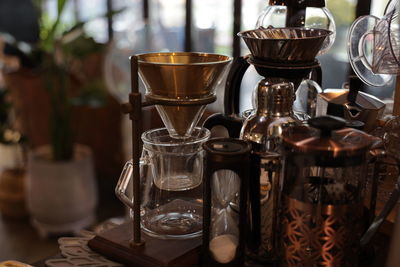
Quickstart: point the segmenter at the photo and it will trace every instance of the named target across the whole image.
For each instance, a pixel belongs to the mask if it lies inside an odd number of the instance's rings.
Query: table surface
[[[58,253],[58,247],[57,238],[50,238],[46,239],[40,238],[36,231],[31,225],[28,218],[21,220],[3,218],[0,214],[0,261],[11,260],[15,260],[27,263],[31,263]]]
[[[390,237],[382,233],[378,233],[374,238],[371,247],[360,257],[361,261],[359,266],[368,267],[381,267],[386,266],[387,253],[389,249],[390,243]],[[50,257],[37,262],[33,264],[36,267],[44,267],[46,266],[44,262],[49,259],[53,258],[57,259],[63,257],[59,253]],[[271,265],[259,264],[250,261],[246,261],[245,267],[275,267],[275,265]]]
[[[47,258],[53,257],[59,253],[57,237],[42,239],[31,225],[29,219],[21,220],[12,220],[4,218],[0,215],[0,261],[11,260],[15,260],[27,263],[34,263]],[[109,192],[101,192],[99,205],[98,214],[99,222],[113,216],[123,215],[122,205],[115,199],[111,199],[110,196],[114,196]],[[386,223],[380,230],[387,235],[380,234],[374,242],[378,248],[376,257],[379,264],[369,266],[382,266],[390,242],[388,237],[391,233],[391,229],[390,224]],[[106,186],[100,186],[109,190],[114,188],[111,184]],[[395,211],[394,210],[388,220],[394,220]],[[380,207],[378,203],[378,211]]]
[[[55,258],[60,258],[58,246],[56,237],[44,239],[40,238],[27,219],[25,220],[6,220],[0,216],[0,261],[11,260],[16,260],[27,263],[37,263],[33,266],[44,266],[42,259]],[[390,241],[388,235],[380,234],[375,238],[374,242],[376,249],[374,264],[368,266],[384,266],[383,262],[385,261],[386,255]]]
[[[36,230],[32,227],[28,217],[22,220],[10,219],[2,217],[0,213],[0,261],[14,260],[26,263],[34,263],[46,258],[52,257],[59,253],[59,246],[57,242],[58,237],[42,238],[37,234]],[[114,196],[114,189],[116,182],[111,179],[107,180],[98,181],[99,185],[99,202],[97,210],[97,219],[99,223],[111,217],[121,216],[124,215],[124,208],[121,202]]]

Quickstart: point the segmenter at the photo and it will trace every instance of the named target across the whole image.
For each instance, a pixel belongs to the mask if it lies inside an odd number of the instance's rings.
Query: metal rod
[[[395,86],[394,95],[393,114],[395,116],[400,116],[400,74],[397,74],[396,78],[396,82]]]
[[[131,71],[131,93],[139,93],[139,86],[138,67],[138,57],[134,55],[130,57]]]
[[[355,18],[358,18],[359,16],[368,15],[370,14],[371,6],[371,4],[372,0],[358,0],[357,3],[355,13],[356,11]]]
[[[185,26],[185,39],[184,48],[186,52],[188,52],[192,51],[192,0],[186,0],[185,9],[186,7]]]
[[[148,22],[149,18],[149,0],[143,0],[143,20],[146,22]]]
[[[133,240],[131,244],[132,246],[136,246],[143,245],[141,238],[140,215],[140,202],[141,198],[140,193],[140,175],[139,164],[141,149],[141,142],[140,138],[142,125],[142,116],[141,95],[139,91],[138,74],[138,60],[136,56],[131,56],[130,60],[131,66],[131,93],[129,97],[129,101],[132,106],[132,111],[130,114],[130,118],[132,121],[132,153],[133,175],[133,214],[134,212],[133,221]]]
[[[113,19],[111,13],[113,10],[112,0],[107,0],[106,2],[107,8],[107,12],[109,15],[107,16],[108,32],[108,37],[109,41],[111,41],[113,37]]]
[[[234,0],[233,21],[233,44],[232,42],[233,48],[233,57],[239,57],[241,53],[240,43],[240,39],[237,35],[237,33],[241,31],[242,5],[242,1],[240,0]]]
[[[286,26],[289,27],[304,27],[305,23],[306,9],[304,8],[299,8],[288,6],[287,9],[286,22]]]

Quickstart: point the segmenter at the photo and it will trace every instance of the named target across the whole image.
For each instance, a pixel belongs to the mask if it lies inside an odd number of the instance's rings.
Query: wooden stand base
[[[130,247],[130,241],[133,236],[133,230],[132,222],[130,222],[116,227],[97,236],[89,241],[88,245],[93,250],[113,260],[133,266],[144,266],[148,267],[157,266],[174,266],[178,267],[185,266],[197,266],[199,262],[202,238],[200,237],[184,240],[176,240],[166,239],[166,240],[154,238],[142,233],[142,238],[145,242],[144,246],[134,247]]]

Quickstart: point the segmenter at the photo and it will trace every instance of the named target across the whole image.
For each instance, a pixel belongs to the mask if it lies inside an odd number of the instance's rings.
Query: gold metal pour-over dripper
[[[203,53],[175,52],[169,53],[150,53],[138,55],[139,71],[140,75],[146,87],[146,98],[157,102],[156,107],[161,117],[171,136],[179,138],[189,136],[192,130],[204,112],[205,104],[212,102],[215,98],[215,88],[226,66],[230,61],[230,57],[222,55]]]

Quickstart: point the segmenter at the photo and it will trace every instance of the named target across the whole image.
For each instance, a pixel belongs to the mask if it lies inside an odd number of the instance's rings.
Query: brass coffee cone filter
[[[182,137],[189,136],[193,128],[197,123],[204,111],[204,100],[212,98],[215,94],[215,89],[226,66],[230,61],[230,57],[222,55],[203,53],[175,52],[169,53],[151,53],[138,55],[139,71],[141,77],[146,87],[146,97],[161,102],[165,102],[166,105],[160,104],[156,106],[161,117],[171,136],[178,137]],[[181,101],[193,103],[193,105],[180,105]]]
[[[170,135],[177,138],[190,136],[192,131],[197,124],[200,118],[204,112],[206,105],[180,106],[168,106],[156,105],[157,110],[168,131]]]
[[[332,31],[322,29],[302,28],[260,28],[252,30],[240,32],[238,34],[245,42],[254,58],[264,61],[282,63],[286,62],[290,63],[297,62],[311,62],[315,60],[315,58],[323,46],[325,39],[333,33]]]

